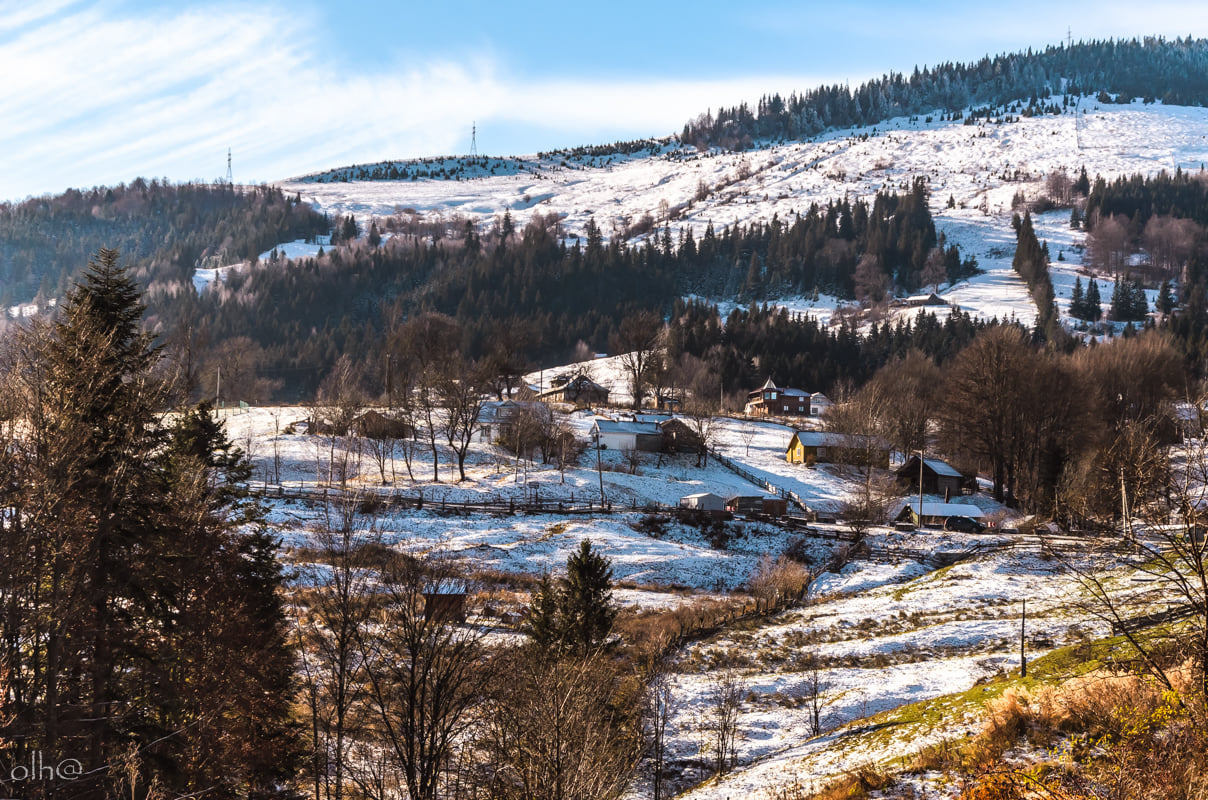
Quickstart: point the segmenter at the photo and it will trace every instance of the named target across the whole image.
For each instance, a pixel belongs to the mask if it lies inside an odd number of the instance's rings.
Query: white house
[[[598,439],[601,448],[619,450],[634,450],[656,452],[662,447],[662,430],[658,424],[645,422],[620,422],[601,419],[594,424],[591,431],[593,439]]]

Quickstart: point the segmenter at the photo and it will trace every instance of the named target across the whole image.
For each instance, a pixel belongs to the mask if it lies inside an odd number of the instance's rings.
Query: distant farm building
[[[448,582],[432,587],[423,593],[424,601],[424,616],[426,622],[443,622],[464,623],[466,618],[465,606],[467,594],[466,587],[458,582]]]
[[[825,414],[833,405],[832,401],[824,394],[820,392],[815,392],[810,395],[810,415],[815,417]]]
[[[933,502],[923,502],[920,509],[920,504],[918,500],[913,500],[907,504],[898,518],[902,520],[908,520],[919,526],[932,526],[943,527],[952,519],[969,519],[980,525],[984,524],[984,512],[976,506],[964,504]]]
[[[353,420],[351,428],[361,437],[378,440],[409,438],[414,430],[406,422],[386,416],[375,410],[369,410]]]
[[[580,374],[573,377],[562,376],[554,378],[551,382],[551,388],[538,394],[538,400],[549,403],[565,403],[582,407],[608,404],[609,390],[594,381],[585,374]]]
[[[888,468],[890,448],[889,444],[875,437],[822,431],[797,431],[791,439],[786,454],[786,460],[793,464],[827,463]]]
[[[699,453],[704,445],[704,441],[698,432],[682,420],[677,418],[673,418],[659,423],[663,439],[661,448],[663,452],[672,453]]]
[[[899,485],[915,493],[919,492],[920,468],[922,475],[922,493],[947,497],[975,493],[977,488],[975,477],[966,475],[945,462],[937,459],[923,459],[921,467],[918,455],[911,457],[896,473]]]
[[[719,513],[725,511],[725,501],[721,496],[708,492],[689,495],[679,499],[679,507],[685,509]]]

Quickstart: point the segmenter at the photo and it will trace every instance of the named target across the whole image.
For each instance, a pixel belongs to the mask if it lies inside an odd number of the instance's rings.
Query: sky
[[[226,177],[228,149],[234,180],[240,183],[270,182],[354,163],[469,152],[474,129],[478,153],[500,156],[673,133],[705,110],[835,82],[859,83],[887,72],[1056,44],[1072,32],[1074,40],[1111,37],[1208,35],[1208,5],[1201,2],[1019,2],[988,4],[883,0],[767,2],[495,2],[432,0],[241,2],[117,0],[0,0],[0,201],[146,178],[210,180]]]

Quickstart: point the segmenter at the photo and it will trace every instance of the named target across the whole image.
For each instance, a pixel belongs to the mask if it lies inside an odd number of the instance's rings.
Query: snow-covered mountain
[[[699,237],[708,228],[803,214],[811,203],[870,196],[882,189],[905,190],[916,175],[928,179],[937,227],[966,254],[976,256],[985,274],[943,291],[944,298],[975,314],[1031,322],[1036,312],[1022,281],[1009,269],[1015,241],[1009,223],[1014,195],[1040,196],[1046,176],[1061,168],[1075,174],[1084,165],[1091,176],[1202,169],[1208,160],[1208,109],[1146,104],[1113,105],[1087,97],[1072,101],[1066,113],[1023,117],[1006,111],[986,119],[941,119],[940,115],[894,119],[872,127],[833,131],[804,142],[766,143],[745,152],[702,151],[667,144],[615,155],[444,158],[345,168],[284,182],[281,187],[333,215],[354,214],[362,221],[406,211],[428,218],[468,219],[485,226],[508,212],[519,229],[535,214],[558,214],[566,237],[581,236],[590,218],[610,237],[670,225],[674,233],[689,228]],[[1053,281],[1063,310],[1080,260],[1081,233],[1068,229],[1068,212],[1055,212],[1038,218],[1038,235],[1049,242],[1053,258]],[[827,299],[784,298],[787,306],[826,318],[837,302]],[[344,180],[358,174],[388,174],[391,167],[412,177],[392,180]]]

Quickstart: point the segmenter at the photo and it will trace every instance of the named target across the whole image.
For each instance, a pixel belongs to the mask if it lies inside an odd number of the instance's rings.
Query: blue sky
[[[210,180],[224,175],[229,146],[237,182],[270,181],[350,163],[468,151],[471,123],[477,122],[479,152],[502,155],[676,132],[686,120],[709,108],[830,82],[859,82],[886,72],[1057,43],[1071,27],[1075,39],[1143,35],[1208,36],[1208,8],[1203,3],[1021,2],[993,4],[945,2],[635,2],[587,3],[446,1],[229,3],[122,0],[0,0],[0,200],[149,177]]]

